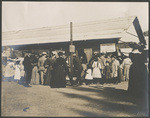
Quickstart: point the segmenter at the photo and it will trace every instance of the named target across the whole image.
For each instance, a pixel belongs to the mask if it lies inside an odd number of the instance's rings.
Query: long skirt
[[[54,72],[54,75],[51,80],[50,86],[53,88],[65,88],[66,86],[66,77],[65,68],[61,67],[63,66],[58,66]]]
[[[14,71],[13,69],[10,65],[6,65],[3,70],[4,70],[3,73],[3,74],[5,78],[9,77],[13,77],[15,73],[15,69]]]
[[[37,66],[35,66],[32,70],[31,80],[30,84],[39,84],[39,75]]]
[[[94,79],[95,78],[102,78],[101,72],[99,68],[94,68],[93,71],[92,75]]]
[[[86,73],[85,72],[86,68],[87,70],[87,65],[86,64],[82,64],[83,69],[81,73],[81,77],[84,78]]]
[[[20,80],[21,76],[20,75],[20,69],[16,66],[14,79],[16,80]]]

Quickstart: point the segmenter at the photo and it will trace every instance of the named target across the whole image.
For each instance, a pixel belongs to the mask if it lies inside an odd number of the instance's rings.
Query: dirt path
[[[76,116],[89,116],[93,117],[93,116],[106,117],[113,116],[111,117],[123,116],[127,117],[128,116],[137,116],[142,114],[139,114],[139,113],[136,105],[128,95],[127,97],[127,82],[123,82],[117,85],[109,84],[107,84],[103,86],[92,85],[88,86],[84,85],[77,87],[73,87],[67,86],[67,88],[50,88],[49,86],[35,85],[31,86],[33,87],[25,87],[14,82],[2,82],[2,116],[45,116],[49,117],[58,116],[69,116],[67,117]]]

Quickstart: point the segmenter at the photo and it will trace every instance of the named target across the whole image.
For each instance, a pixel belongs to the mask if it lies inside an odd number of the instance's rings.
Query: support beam
[[[143,35],[143,33],[141,27],[137,18],[137,16],[133,22],[134,27],[138,36],[139,40],[141,44],[146,45],[146,41]]]
[[[69,52],[71,53],[70,63],[70,67],[71,71],[70,74],[70,81],[72,85],[73,83],[73,52]],[[70,22],[70,45],[73,45],[72,32],[72,22]]]

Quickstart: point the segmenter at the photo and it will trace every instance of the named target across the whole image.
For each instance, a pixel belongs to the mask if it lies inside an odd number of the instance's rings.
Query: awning
[[[139,41],[137,37],[132,36],[126,32],[130,29],[131,25],[133,27],[133,21],[134,21],[136,17],[134,16],[130,16],[132,17],[118,18],[106,20],[102,20],[90,22],[82,23],[73,23],[73,41],[87,40],[96,39],[106,39],[106,40],[110,38],[120,38],[120,40],[127,42],[135,42]],[[48,43],[65,42],[70,41],[70,25],[68,22],[68,25],[65,25],[53,27],[48,27],[33,29],[22,30],[16,31],[6,32],[2,32],[2,46],[13,45],[18,45],[35,44]],[[132,28],[131,29],[130,33],[132,32],[136,33],[134,28]]]

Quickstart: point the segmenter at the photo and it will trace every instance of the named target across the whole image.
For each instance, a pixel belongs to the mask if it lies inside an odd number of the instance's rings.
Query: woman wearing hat
[[[94,61],[92,65],[93,71],[92,75],[93,77],[94,83],[99,83],[100,82],[101,84],[102,80],[101,68],[101,64],[98,62],[98,58],[97,56],[94,60]]]
[[[53,66],[56,59],[55,53],[54,55],[52,52],[52,55],[46,59],[45,63],[44,64],[45,69],[46,67],[46,72],[44,81],[44,85],[50,85],[51,79],[53,76]]]
[[[38,66],[37,67],[38,63],[38,55],[33,55],[32,59],[32,63],[31,63],[33,67],[32,71],[31,80],[30,84],[36,84],[34,85],[39,84],[39,79]]]
[[[67,64],[65,59],[63,57],[63,53],[61,52],[59,52],[58,55],[59,56],[56,60],[54,64],[54,76],[55,77],[51,78],[51,85],[50,83],[51,88],[65,88],[66,86],[66,75],[68,72]]]

